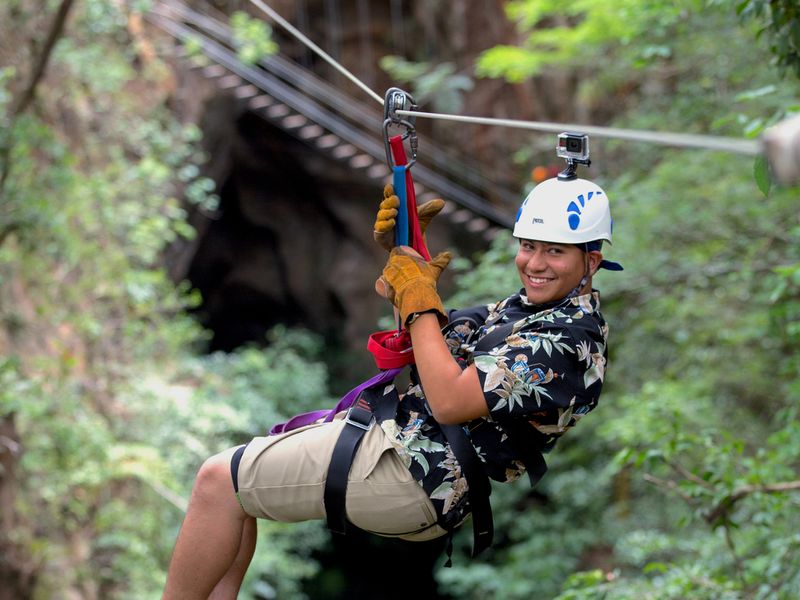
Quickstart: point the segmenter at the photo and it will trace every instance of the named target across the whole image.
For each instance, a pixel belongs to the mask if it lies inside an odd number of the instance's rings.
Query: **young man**
[[[412,540],[430,540],[455,529],[472,513],[477,547],[482,535],[491,538],[491,517],[488,511],[488,478],[503,482],[516,480],[527,470],[533,483],[547,470],[541,453],[549,451],[560,436],[597,405],[605,370],[607,326],[599,311],[599,294],[592,289],[592,277],[600,267],[619,270],[619,265],[602,260],[601,241],[611,241],[611,219],[606,194],[590,181],[551,179],[534,188],[519,210],[513,236],[521,239],[515,262],[524,289],[496,304],[445,313],[435,283],[451,258],[442,253],[428,263],[408,247],[393,248],[375,290],[392,301],[411,335],[416,366],[412,382],[388,417],[368,426],[349,469],[346,488],[346,518],[353,525],[378,534]],[[175,547],[164,595],[164,599],[235,598],[255,547],[257,517],[292,522],[326,517],[325,484],[336,441],[348,425],[343,418],[274,436],[254,438],[246,447],[230,449],[207,460],[198,473],[187,514]],[[398,202],[388,189],[376,222],[376,238],[389,247]],[[441,208],[441,202],[420,206],[421,222],[427,223]],[[377,403],[396,393],[392,386],[376,391]]]

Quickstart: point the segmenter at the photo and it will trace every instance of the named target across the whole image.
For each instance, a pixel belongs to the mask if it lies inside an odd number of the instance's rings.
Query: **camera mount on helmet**
[[[558,174],[558,179],[562,181],[569,181],[577,178],[577,165],[582,164],[588,167],[592,164],[589,158],[589,135],[575,132],[563,132],[558,135],[558,142],[556,148],[557,156],[565,159],[567,163],[567,167]]]

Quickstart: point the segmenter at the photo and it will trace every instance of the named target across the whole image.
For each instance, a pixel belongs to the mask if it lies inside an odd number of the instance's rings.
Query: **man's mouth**
[[[525,275],[531,283],[535,285],[542,285],[553,281],[553,278],[536,277],[529,275]]]

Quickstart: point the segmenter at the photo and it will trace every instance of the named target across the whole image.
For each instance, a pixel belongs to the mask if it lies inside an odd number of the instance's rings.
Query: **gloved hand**
[[[407,324],[409,317],[415,313],[435,310],[441,326],[446,324],[447,320],[443,305],[436,289],[437,280],[451,260],[451,254],[447,252],[440,253],[427,263],[414,249],[404,246],[391,249],[389,258],[382,275],[386,297],[398,308],[403,325]]]
[[[379,207],[374,226],[374,238],[386,251],[391,251],[395,244],[395,231],[396,219],[400,202],[398,196],[395,195],[392,184],[386,184],[383,192],[384,198]],[[421,233],[424,234],[430,221],[444,208],[444,201],[440,199],[433,199],[417,207],[417,212]]]

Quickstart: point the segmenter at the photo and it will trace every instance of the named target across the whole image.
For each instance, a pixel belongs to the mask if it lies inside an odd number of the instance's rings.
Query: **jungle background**
[[[0,598],[158,598],[195,472],[206,456],[255,436],[292,413],[328,406],[373,368],[361,343],[391,312],[368,292],[384,258],[371,241],[371,223],[381,190],[339,167],[322,164],[182,68],[171,52],[175,42],[146,22],[150,0],[6,0],[0,7]],[[800,597],[800,358],[800,200],[797,189],[771,185],[764,162],[733,154],[593,139],[591,176],[610,196],[617,229],[607,255],[626,269],[596,277],[611,328],[610,358],[601,405],[549,455],[550,471],[540,485],[496,485],[492,496],[497,530],[495,548],[471,561],[469,527],[455,538],[454,567],[443,569],[442,543],[415,545],[359,536],[333,540],[322,524],[259,524],[259,544],[241,598],[427,598],[688,599],[792,599]],[[342,62],[379,92],[391,85],[408,86],[424,110],[756,138],[766,127],[800,110],[800,4],[793,0],[553,1],[422,0],[370,4],[372,28],[358,32],[348,17],[362,2],[273,2],[290,21],[299,17],[317,43],[331,41],[331,5],[339,11],[337,38]],[[438,122],[420,124],[422,162],[425,136],[467,153],[522,200],[534,167],[553,168],[554,135]],[[486,302],[517,290],[512,239],[504,233],[485,243],[436,220],[428,233],[432,250],[454,247],[460,256],[443,288],[449,307]],[[247,1],[212,1],[247,41],[243,61],[271,52],[301,52]],[[337,82],[327,66],[309,64]]]

